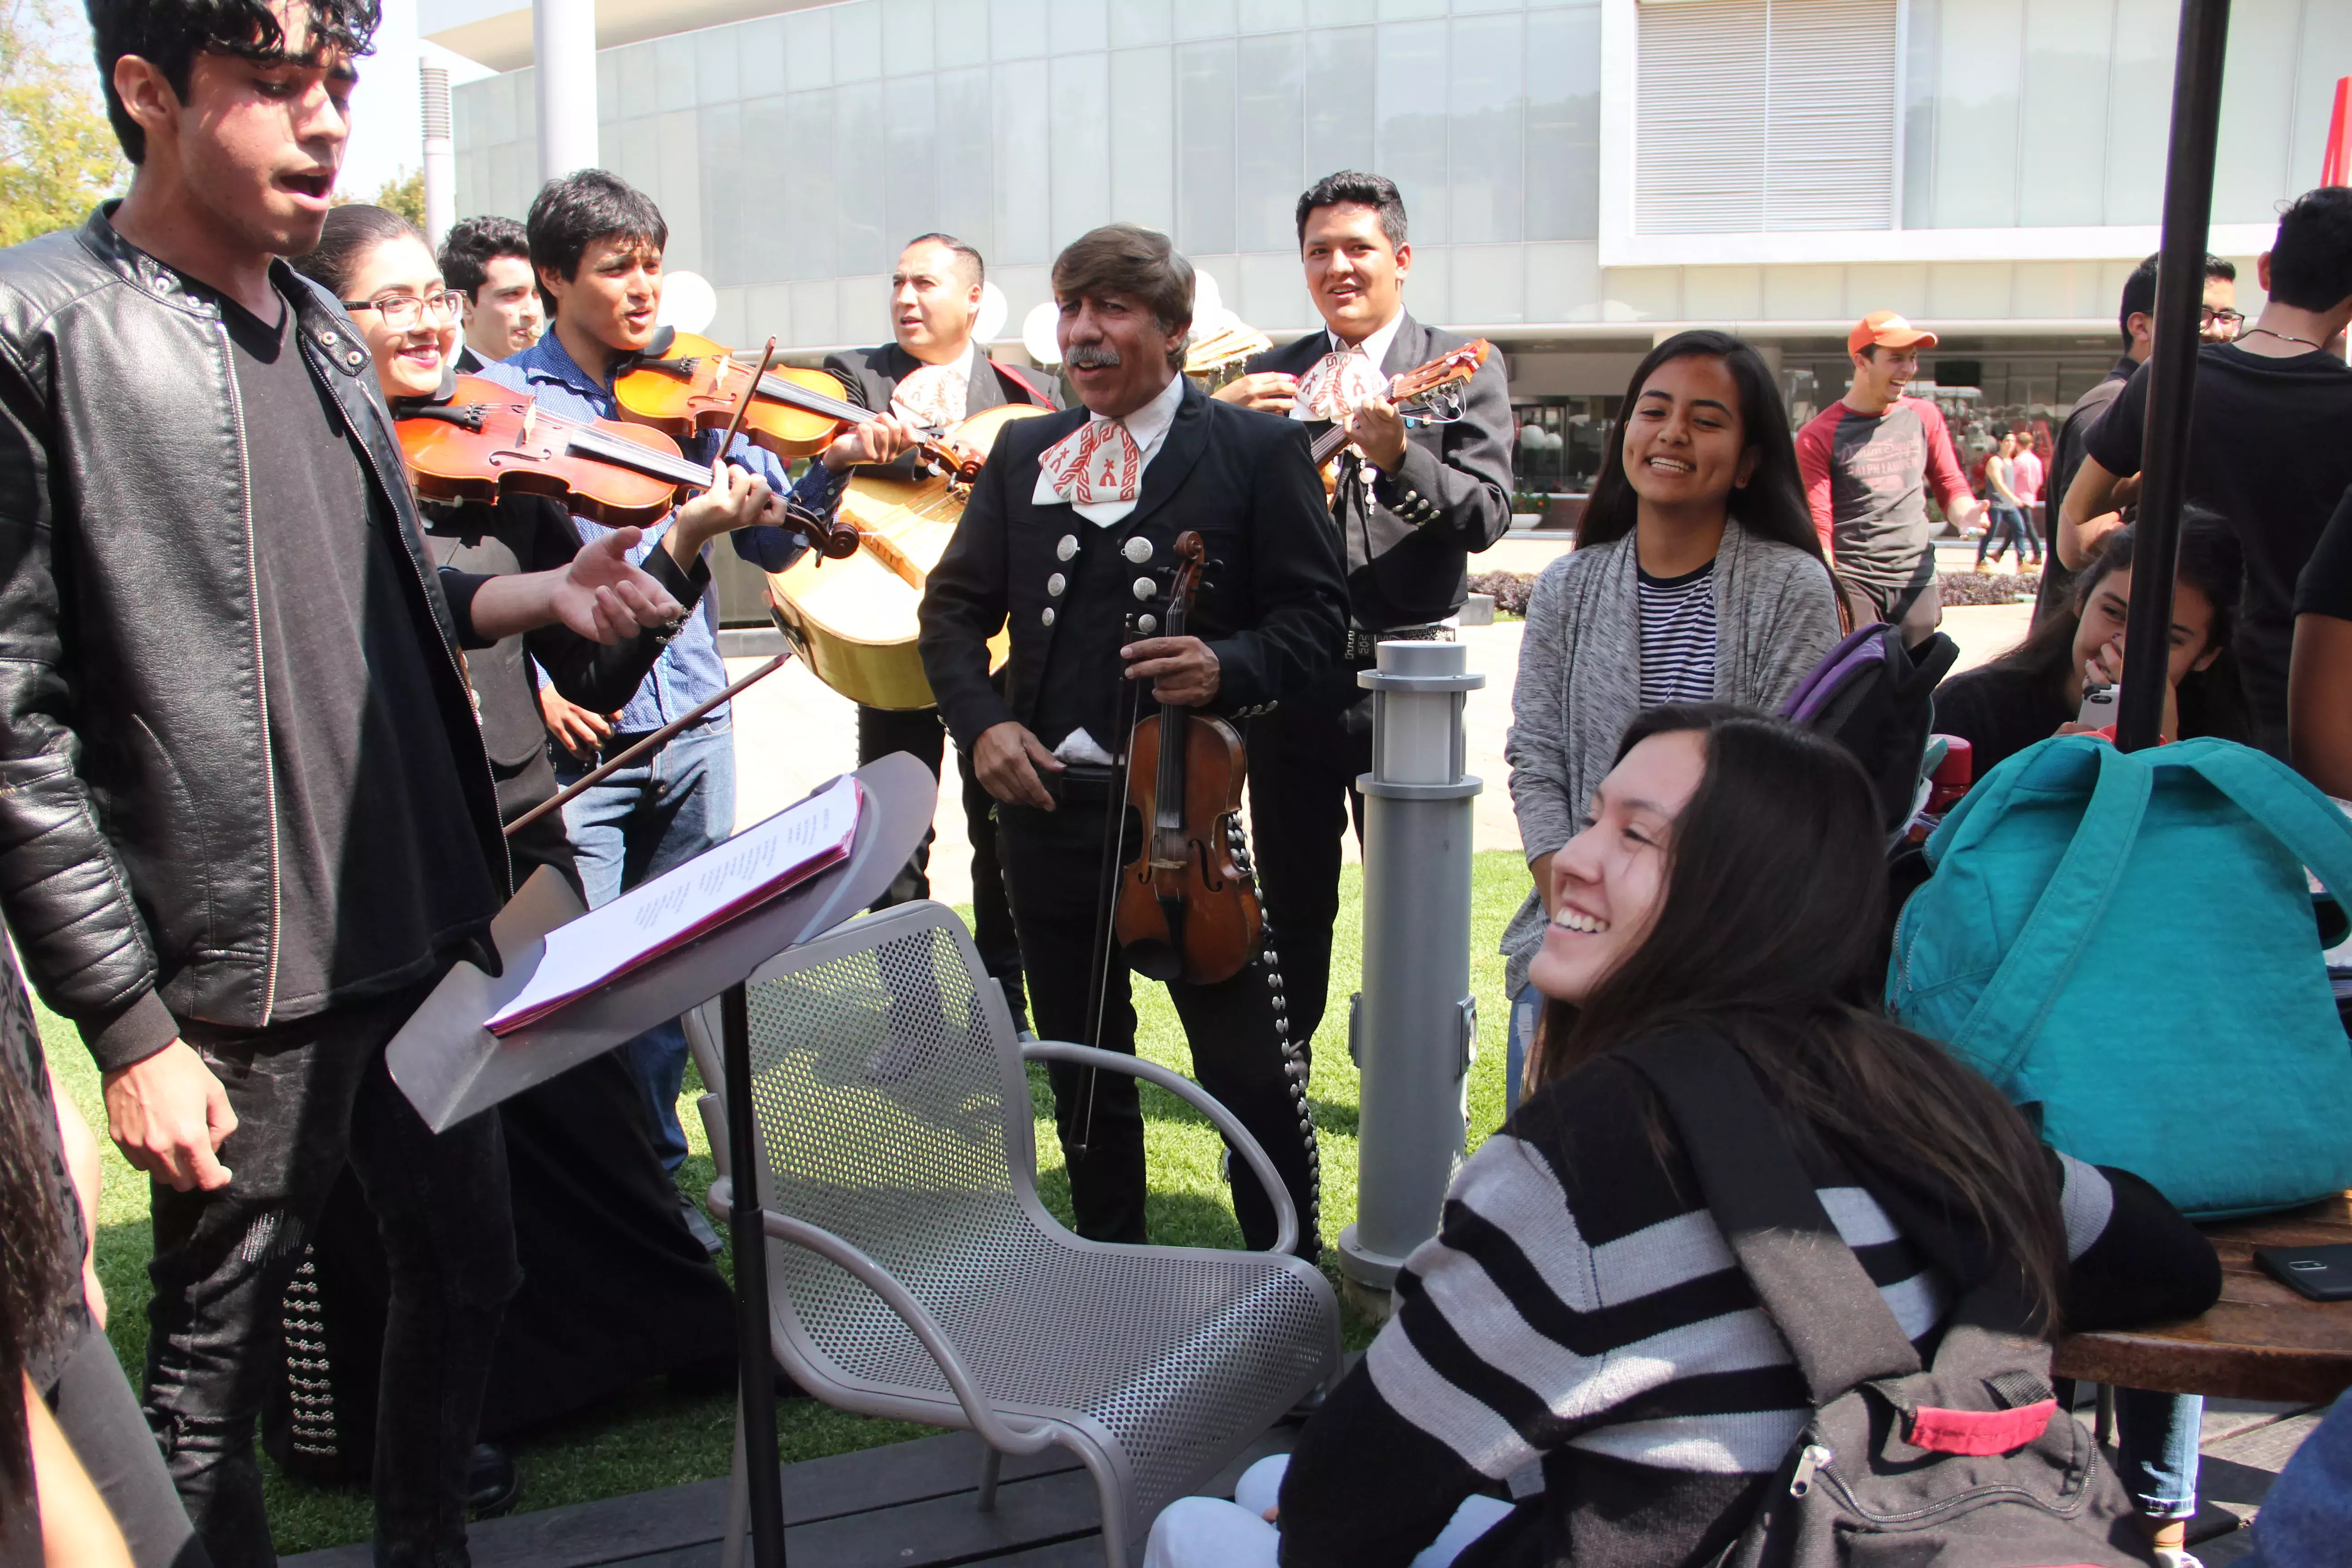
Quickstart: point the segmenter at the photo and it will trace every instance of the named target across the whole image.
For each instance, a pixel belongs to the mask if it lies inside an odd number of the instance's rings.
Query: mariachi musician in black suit
[[[1354,437],[1341,457],[1329,513],[1346,563],[1350,617],[1345,657],[1318,687],[1251,724],[1252,827],[1269,924],[1279,935],[1297,1039],[1309,1047],[1325,1008],[1342,841],[1351,811],[1360,837],[1362,805],[1352,786],[1371,766],[1370,694],[1358,687],[1357,672],[1375,665],[1378,641],[1451,639],[1443,623],[1458,613],[1467,595],[1467,553],[1490,547],[1509,525],[1514,423],[1500,357],[1492,358],[1462,390],[1462,417],[1450,423],[1407,423],[1381,395],[1389,381],[1469,341],[1416,321],[1403,308],[1402,288],[1412,262],[1403,204],[1393,182],[1378,175],[1347,171],[1325,177],[1298,198],[1297,218],[1308,290],[1328,328],[1254,357],[1218,397],[1304,420],[1319,436],[1337,416],[1349,417]]]
[[[1160,232],[1121,223],[1086,234],[1060,255],[1052,272],[1066,374],[1086,407],[1007,426],[974,488],[954,540],[929,577],[919,619],[923,665],[950,730],[996,800],[1004,870],[1041,1036],[1085,1040],[1113,754],[1122,749],[1121,679],[1148,683],[1151,699],[1241,718],[1307,689],[1332,668],[1345,634],[1345,592],[1302,426],[1212,401],[1178,374],[1192,315],[1192,269]],[[1290,1190],[1301,1216],[1300,1253],[1316,1254],[1317,1168],[1303,1059],[1287,1038],[1277,952],[1267,950],[1217,984],[1170,984],[1200,1081],[1252,1131]],[[1055,1063],[1052,1074],[1079,1234],[1097,1240],[1144,1240],[1144,1131],[1133,1079],[1101,1074],[1087,1122],[1087,1072]],[[1185,531],[1202,534],[1213,566],[1183,637],[1161,636],[1155,577]],[[1135,1025],[1125,961],[1114,953],[1098,1046],[1132,1052]],[[1236,1213],[1249,1246],[1266,1247],[1276,1231],[1270,1205],[1245,1166],[1232,1161]],[[987,638],[1009,620],[1012,649],[1003,692],[989,681]]]
[[[1048,386],[1028,374],[993,361],[972,339],[984,282],[984,260],[975,248],[949,235],[930,232],[906,245],[892,275],[890,309],[895,342],[877,348],[835,353],[823,366],[844,384],[850,400],[867,409],[894,411],[919,426],[946,427],[989,408],[1017,402],[1051,409],[1057,405]],[[988,973],[999,982],[1016,1024],[1026,1024],[1022,964],[1004,891],[992,816],[993,803],[960,752],[961,796],[972,850],[972,895],[974,940]],[[937,708],[887,710],[858,704],[858,765],[895,752],[910,752],[940,777],[946,741]],[[928,866],[932,837],[929,833],[877,907],[929,897]],[[915,458],[910,455],[891,465],[864,470],[913,479]]]

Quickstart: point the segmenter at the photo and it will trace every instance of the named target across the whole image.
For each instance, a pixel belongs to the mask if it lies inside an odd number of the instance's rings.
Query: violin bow
[[[502,829],[508,838],[550,813],[554,812],[614,772],[660,746],[714,710],[783,666],[789,656],[779,654],[709,699],[625,750],[552,797],[535,805]]]
[[[1116,901],[1129,779],[1136,732],[1142,717],[1138,682],[1127,678],[1124,665],[1120,666],[1118,703],[1125,742],[1114,764],[1110,801],[1105,826],[1085,1044],[1100,1049],[1111,963],[1110,952],[1116,941]],[[1090,1147],[1098,1068],[1088,1066],[1078,1135],[1073,1146],[1082,1157]],[[1127,629],[1129,641],[1139,635],[1130,615]]]

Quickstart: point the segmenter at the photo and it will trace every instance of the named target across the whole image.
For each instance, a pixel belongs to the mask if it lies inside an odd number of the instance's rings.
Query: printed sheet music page
[[[549,933],[541,963],[521,992],[487,1022],[491,1034],[503,1036],[541,1019],[558,1008],[781,894],[847,856],[855,837],[861,791],[855,778],[845,775],[822,793],[785,809],[689,861]]]

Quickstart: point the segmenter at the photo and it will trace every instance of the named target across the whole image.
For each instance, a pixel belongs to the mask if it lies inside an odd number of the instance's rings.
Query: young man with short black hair
[[[666,221],[653,200],[607,171],[588,168],[547,183],[531,204],[526,225],[532,268],[551,323],[538,343],[483,370],[486,378],[530,395],[546,414],[580,419],[617,417],[613,379],[656,341],[667,232]],[[727,839],[733,827],[735,784],[730,709],[723,704],[649,755],[576,796],[563,815],[592,908]],[[543,685],[541,709],[559,742],[557,780],[568,788],[594,766],[722,691],[729,682],[718,644],[719,595],[708,592],[625,709],[611,717],[577,707]],[[887,414],[840,435],[793,485],[775,456],[740,436],[725,456],[763,478],[791,506],[830,517],[853,464],[893,459],[911,443],[906,422]],[[672,1020],[620,1047],[645,1095],[655,1148],[675,1176],[688,1149],[676,1108],[688,1055],[682,1027]],[[800,554],[801,542],[782,527],[740,529],[729,536],[737,555],[772,574]],[[708,1249],[719,1251],[718,1238],[699,1202],[681,1192],[681,1210]],[[685,441],[687,454],[707,463],[718,456],[719,431]],[[658,547],[667,523],[647,530],[631,559]],[[583,540],[601,539],[612,531],[575,517]]]
[[[1942,412],[1929,400],[1904,395],[1918,367],[1918,352],[1937,345],[1937,334],[1915,327],[1896,312],[1884,310],[1868,314],[1848,334],[1853,377],[1845,395],[1806,424],[1796,437],[1797,455],[1815,526],[1838,574],[1857,625],[1878,620],[1900,626],[1906,645],[1915,647],[1933,634],[1942,616],[1931,523],[1925,495],[1931,487],[1948,519],[1964,531],[1986,510],[1984,502],[1973,497]]]
[[[526,231],[520,223],[500,215],[468,216],[450,227],[437,257],[445,282],[466,297],[462,321],[463,334],[456,363],[457,373],[468,375],[535,344],[546,321],[530,263]]]
[[[2329,347],[2352,320],[2352,188],[2326,187],[2305,194],[2284,213],[2273,247],[2257,260],[2258,279],[2268,296],[2260,317],[2231,342],[2209,342],[2199,350],[2184,496],[2230,519],[2243,546],[2247,579],[2234,643],[2259,746],[2283,759],[2287,756],[2288,683],[2296,583],[2352,477],[2352,371]],[[2066,496],[2053,542],[2061,558],[2077,570],[2119,521],[2112,509],[2119,479],[2140,472],[2149,375],[2143,366],[2086,436],[2084,457]]]
[[[1326,1009],[1333,926],[1338,915],[1341,843],[1352,817],[1360,837],[1362,807],[1354,782],[1371,769],[1370,697],[1356,676],[1375,664],[1378,641],[1451,639],[1448,623],[1467,599],[1467,554],[1491,547],[1509,525],[1514,426],[1501,354],[1495,354],[1462,389],[1462,417],[1448,423],[1409,423],[1384,396],[1391,379],[1470,341],[1420,322],[1405,309],[1404,291],[1413,261],[1403,198],[1390,178],[1345,170],[1324,177],[1297,198],[1295,217],[1306,284],[1327,329],[1255,356],[1217,398],[1305,421],[1316,436],[1343,420],[1350,432],[1328,510],[1347,575],[1349,626],[1344,657],[1324,679],[1251,724],[1251,826],[1268,914],[1288,989],[1288,1024],[1302,1048],[1308,1047]]]
[[[2061,426],[2042,500],[2046,549],[2034,612],[2035,622],[2067,603],[2074,575],[2058,558],[2054,540],[2064,497],[2083,459],[2087,435],[2153,351],[2158,256],[2151,254],[2129,275],[2122,291],[2118,316],[2123,354],[2105,377],[2075,402]],[[2200,332],[2205,343],[2234,340],[2245,319],[2235,304],[2236,266],[2225,258],[2209,254],[2205,258]],[[2117,502],[2128,500],[2118,486]]]
[[[134,170],[130,194],[83,225],[0,253],[0,897],[33,984],[79,1030],[102,1070],[110,1132],[130,1163],[155,1176],[146,1414],[205,1547],[218,1568],[265,1568],[274,1561],[252,1437],[280,1300],[335,1174],[351,1164],[385,1235],[392,1278],[374,1482],[380,1564],[463,1563],[465,1481],[499,1313],[518,1277],[496,1118],[477,1118],[435,1136],[388,1077],[383,1047],[457,959],[478,953],[510,873],[460,651],[556,618],[597,640],[677,617],[677,602],[622,559],[628,539],[583,551],[569,569],[491,579],[435,570],[424,545],[397,442],[365,350],[334,300],[283,264],[317,244],[348,136],[348,100],[377,17],[371,0],[91,0],[90,17],[111,120]]]

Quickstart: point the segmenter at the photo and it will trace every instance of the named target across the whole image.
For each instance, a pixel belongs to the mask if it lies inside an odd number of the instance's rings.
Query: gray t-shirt
[[[374,516],[363,455],[300,349],[290,303],[272,326],[223,298],[249,466],[249,499],[270,748],[279,889],[273,1017],[292,1019],[401,986],[431,972],[443,950],[478,931],[499,907],[492,873],[484,861],[433,685],[409,595],[423,592],[386,517]]]

